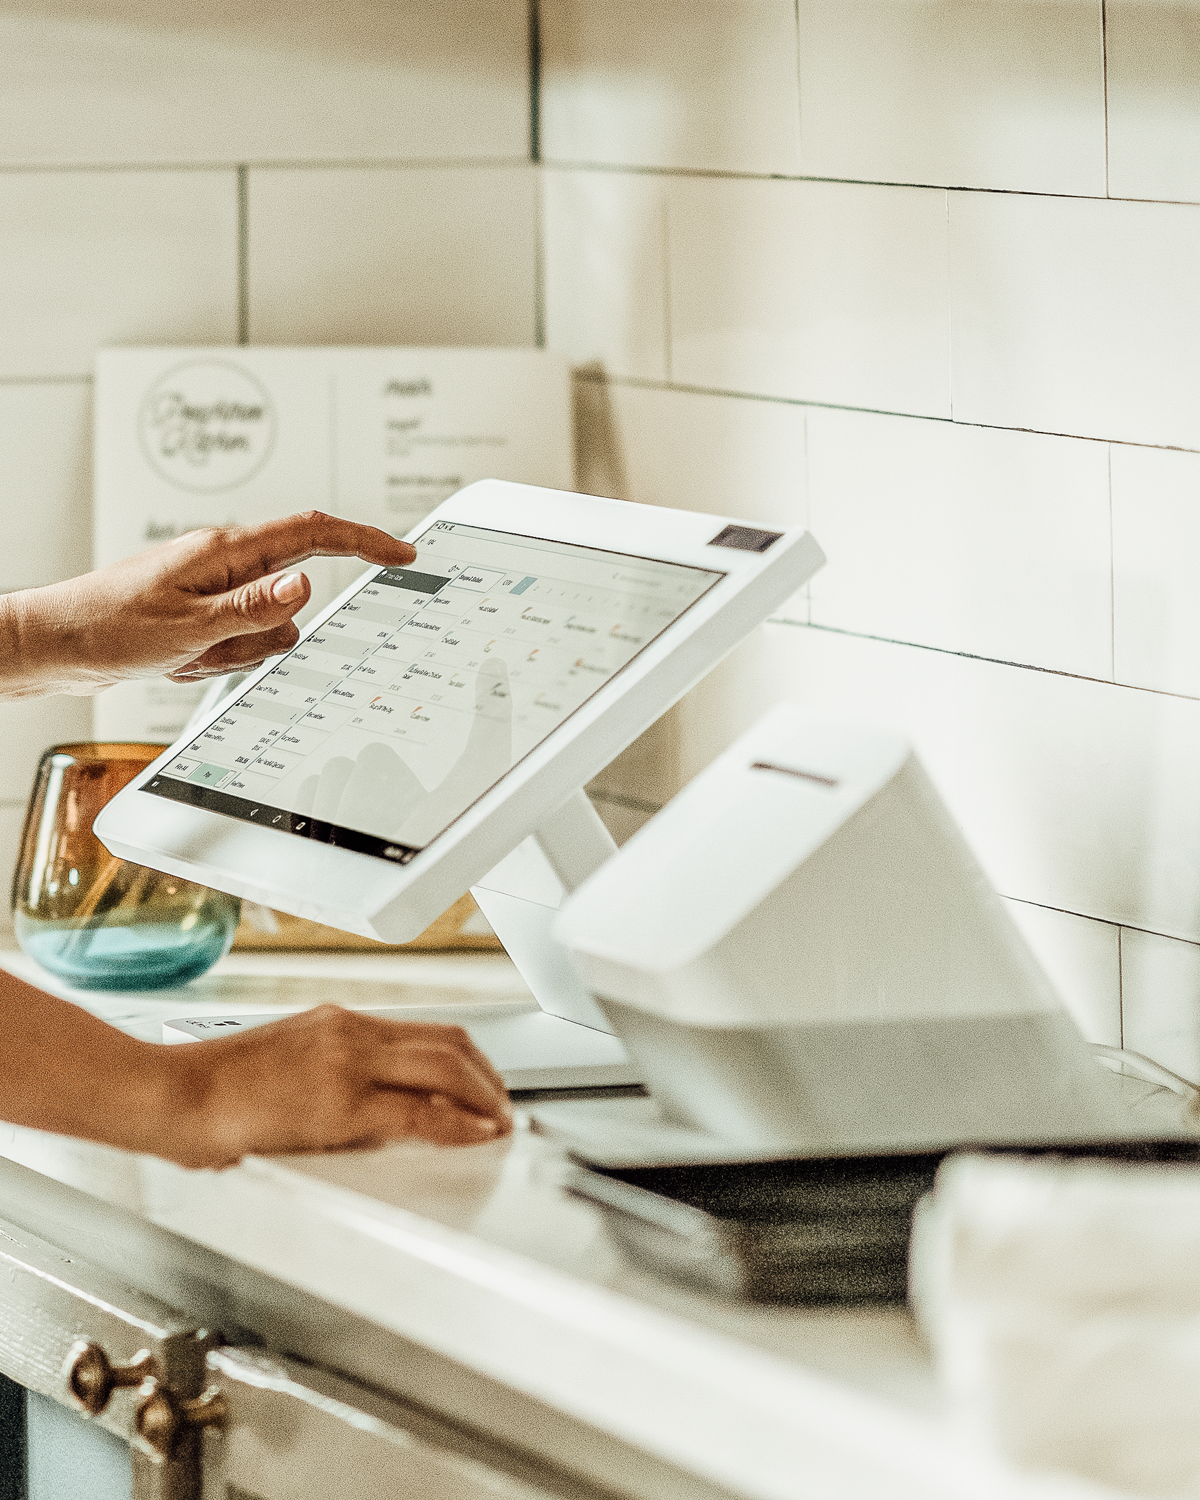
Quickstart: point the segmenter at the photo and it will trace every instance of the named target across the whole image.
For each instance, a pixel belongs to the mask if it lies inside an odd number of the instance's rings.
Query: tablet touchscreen
[[[373,577],[142,788],[149,793],[402,864],[412,859],[726,575],[718,571],[437,520],[416,540],[417,559],[409,569],[387,569]]]

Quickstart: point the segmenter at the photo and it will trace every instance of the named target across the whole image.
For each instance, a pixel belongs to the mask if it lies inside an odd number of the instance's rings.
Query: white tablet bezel
[[[725,575],[406,866],[144,793],[138,789],[280,661],[266,663],[104,808],[94,824],[98,837],[113,854],[294,914],[372,937],[401,942],[416,936],[470,886],[478,881],[577,789],[593,777],[804,583],[825,559],[803,527],[788,528],[762,553],[712,543],[725,527],[753,523],[489,480],[477,482],[447,499],[409,534],[412,541],[439,520],[716,571]],[[307,637],[381,569],[368,569],[303,630]]]

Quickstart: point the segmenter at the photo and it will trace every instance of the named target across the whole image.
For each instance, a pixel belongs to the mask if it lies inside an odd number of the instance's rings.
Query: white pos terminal
[[[449,498],[409,536],[418,556],[410,568],[372,568],[313,621],[293,651],[266,664],[109,803],[95,823],[96,833],[113,854],[300,916],[391,942],[412,939],[469,887],[539,1002],[539,1012],[469,1027],[514,1088],[635,1082],[636,1071],[550,930],[560,902],[614,852],[614,844],[580,789],[812,576],[825,559],[803,527],[774,531],[722,518],[485,480]],[[198,1023],[181,1022],[178,1040],[207,1034]]]

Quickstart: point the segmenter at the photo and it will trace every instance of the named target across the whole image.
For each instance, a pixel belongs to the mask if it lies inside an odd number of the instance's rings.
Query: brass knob
[[[149,1446],[160,1461],[169,1461],[174,1455],[181,1436],[184,1432],[209,1427],[223,1427],[227,1417],[227,1404],[224,1394],[213,1387],[196,1398],[179,1398],[168,1388],[157,1383],[138,1404],[135,1416],[135,1427],[138,1434]]]
[[[69,1393],[88,1416],[97,1417],[105,1411],[114,1389],[139,1386],[147,1377],[157,1374],[155,1363],[149,1351],[142,1350],[125,1366],[113,1366],[101,1345],[80,1340],[69,1351],[64,1369],[64,1375]]]

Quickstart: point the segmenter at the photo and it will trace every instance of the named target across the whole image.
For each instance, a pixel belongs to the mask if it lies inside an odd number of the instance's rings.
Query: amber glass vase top
[[[162,752],[163,745],[96,742],[57,746],[42,756],[25,822],[12,896],[15,931],[20,947],[44,968],[78,987],[111,990],[141,990],[181,984],[205,972],[228,950],[239,918],[239,901],[225,894],[121,860],[108,852],[92,832],[93,821],[101,807]]]

